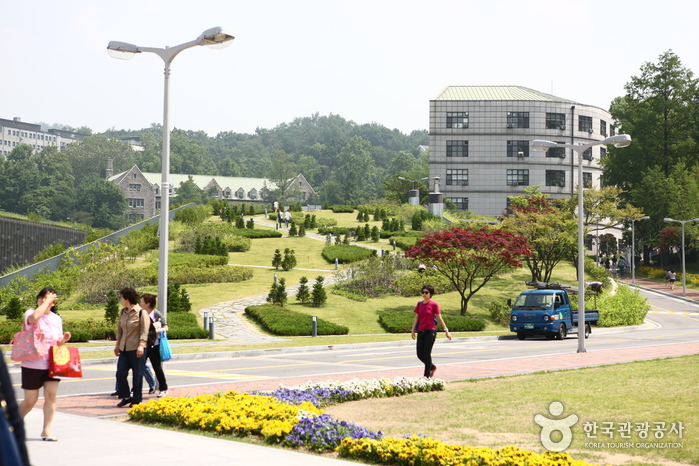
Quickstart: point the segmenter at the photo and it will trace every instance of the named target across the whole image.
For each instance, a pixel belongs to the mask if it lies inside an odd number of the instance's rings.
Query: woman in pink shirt
[[[424,376],[430,378],[433,376],[437,368],[432,362],[431,354],[432,348],[436,339],[436,322],[438,321],[444,329],[448,339],[451,340],[452,338],[442,318],[440,309],[438,304],[430,299],[434,294],[434,287],[430,285],[426,285],[422,287],[422,301],[419,301],[414,311],[415,316],[411,332],[411,337],[415,339],[417,333],[417,356],[425,364]]]
[[[45,441],[57,441],[50,433],[51,425],[56,409],[56,398],[60,379],[49,377],[49,353],[37,359],[21,362],[21,379],[24,392],[24,398],[20,405],[20,412],[23,418],[30,412],[38,401],[39,391],[43,386],[44,394],[44,403],[43,410],[44,418],[41,438]],[[71,339],[70,332],[63,332],[62,319],[55,313],[55,305],[57,301],[57,294],[53,288],[48,287],[41,290],[37,296],[37,304],[35,309],[30,309],[25,313],[24,322],[25,329],[33,331],[39,329],[43,330],[48,337],[48,345],[53,346],[61,346]]]

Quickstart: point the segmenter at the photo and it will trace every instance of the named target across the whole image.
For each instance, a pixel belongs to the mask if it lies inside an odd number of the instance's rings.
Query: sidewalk
[[[687,288],[686,291],[686,296],[683,296],[682,287],[682,281],[676,282],[673,290],[665,286],[665,283],[660,282],[640,277],[635,277],[635,286],[677,298],[693,302],[699,302],[699,291]],[[617,279],[618,282],[623,282],[633,287],[631,276],[627,274],[621,278]]]

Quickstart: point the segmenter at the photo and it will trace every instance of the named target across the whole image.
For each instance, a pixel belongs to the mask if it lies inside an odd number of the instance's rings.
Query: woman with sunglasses
[[[417,357],[425,364],[424,376],[428,378],[432,378],[437,368],[432,363],[431,352],[435,341],[437,332],[436,327],[437,321],[443,327],[447,338],[451,340],[452,338],[442,318],[440,309],[438,304],[431,299],[434,294],[434,287],[430,285],[426,285],[422,287],[422,301],[419,301],[414,311],[415,316],[411,331],[411,338],[415,339],[417,333]]]

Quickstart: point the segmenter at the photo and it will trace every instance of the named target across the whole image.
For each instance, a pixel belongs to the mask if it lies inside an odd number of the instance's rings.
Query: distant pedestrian
[[[411,335],[412,339],[416,339],[417,333],[417,356],[424,364],[424,371],[423,375],[428,378],[432,378],[437,368],[432,362],[431,352],[436,339],[437,332],[436,327],[437,321],[443,327],[447,338],[451,340],[451,335],[442,318],[440,309],[438,304],[430,299],[434,294],[434,287],[430,285],[424,285],[421,291],[423,300],[418,302],[414,311],[415,315],[411,331]]]
[[[285,225],[286,229],[287,228],[289,227],[289,223],[291,219],[291,214],[290,209],[287,209],[287,210],[284,215]]]
[[[671,269],[669,273],[668,282],[669,282],[670,290],[673,290],[674,288],[674,284],[676,280],[676,274],[674,269]]]
[[[666,281],[665,286],[665,287],[669,287],[670,283],[670,270],[666,268],[664,275]]]

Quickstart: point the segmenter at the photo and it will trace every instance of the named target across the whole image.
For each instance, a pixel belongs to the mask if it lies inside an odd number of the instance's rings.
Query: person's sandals
[[[43,436],[40,438],[44,441],[51,442],[57,442],[58,440],[57,438],[49,436]]]

